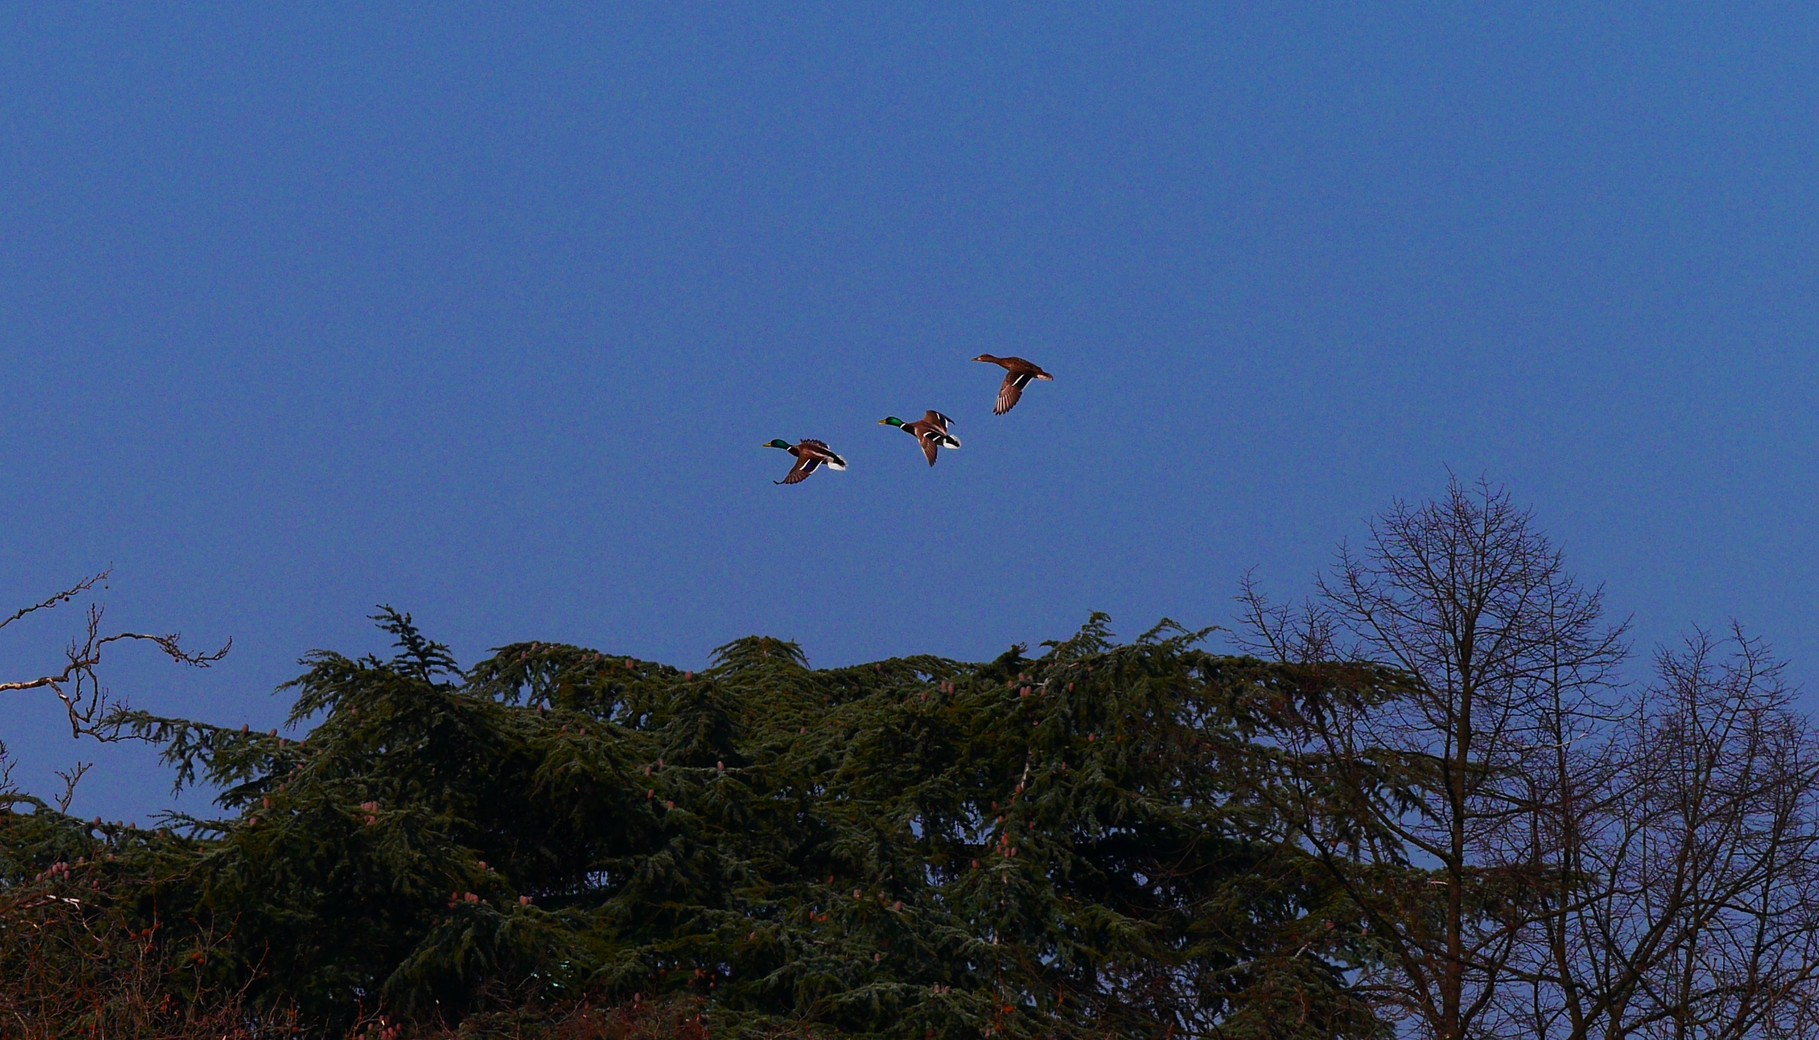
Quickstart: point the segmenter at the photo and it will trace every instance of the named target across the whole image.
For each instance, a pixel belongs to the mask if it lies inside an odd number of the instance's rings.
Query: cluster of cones
[[[788,451],[797,461],[785,478],[775,484],[798,484],[823,466],[833,470],[845,470],[847,463],[822,440],[805,438],[793,445],[782,439],[772,440],[763,446]],[[1052,381],[1051,375],[1033,363],[1021,358],[982,354],[972,360],[1001,366],[1007,371],[997,396],[993,414],[1003,415],[1016,405],[1025,386],[1033,380]],[[894,426],[916,437],[930,466],[935,465],[939,448],[957,449],[962,443],[950,433],[951,419],[937,411],[928,410],[922,419],[910,423],[891,415],[879,421],[880,425]]]

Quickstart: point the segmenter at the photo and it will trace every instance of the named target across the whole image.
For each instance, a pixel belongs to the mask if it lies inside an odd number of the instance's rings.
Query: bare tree
[[[1298,822],[1303,840],[1349,897],[1382,951],[1385,967],[1361,980],[1382,1008],[1425,1035],[1451,1040],[1492,1034],[1502,1014],[1512,957],[1545,910],[1535,893],[1553,867],[1534,858],[1520,832],[1534,811],[1536,765],[1552,761],[1559,772],[1548,787],[1569,790],[1585,785],[1579,773],[1597,764],[1576,747],[1623,707],[1611,671],[1625,657],[1624,625],[1604,622],[1601,591],[1580,586],[1566,571],[1560,554],[1499,487],[1453,481],[1441,500],[1416,506],[1400,503],[1372,522],[1363,549],[1341,548],[1331,573],[1318,581],[1316,598],[1297,612],[1271,606],[1248,582],[1242,598],[1256,648],[1284,658],[1332,657],[1391,665],[1409,679],[1406,695],[1379,706],[1345,708],[1311,719],[1297,755],[1326,764],[1321,776],[1375,778],[1351,791],[1299,789],[1306,797],[1283,808]]]
[[[106,632],[103,627],[104,606],[92,602],[87,605],[85,633],[68,644],[62,669],[33,678],[0,682],[0,694],[47,689],[55,695],[65,709],[73,735],[94,734],[97,721],[104,717],[112,702],[97,673],[105,650],[112,644],[127,642],[149,643],[177,663],[205,668],[222,659],[232,647],[231,639],[216,651],[194,652],[184,649],[178,632],[160,635],[126,631]],[[0,620],[0,631],[31,616],[83,599],[98,589],[105,589],[110,570],[83,579],[41,601],[22,608]]]
[[[1380,964],[1361,973],[1358,984],[1409,1033],[1449,1040],[1496,1037],[1769,1040],[1819,1035],[1819,735],[1794,708],[1779,666],[1761,643],[1734,627],[1724,639],[1701,632],[1655,658],[1655,680],[1636,694],[1616,680],[1625,626],[1603,621],[1600,592],[1573,581],[1555,550],[1499,487],[1453,483],[1442,500],[1415,507],[1398,504],[1372,524],[1364,550],[1343,549],[1312,600],[1295,610],[1272,606],[1247,582],[1243,597],[1254,648],[1291,660],[1347,659],[1388,665],[1407,677],[1404,695],[1381,704],[1346,704],[1308,719],[1289,750],[1302,767],[1284,809],[1375,940]]]
[[[1809,1037],[1819,1031],[1819,743],[1810,723],[1793,710],[1781,671],[1762,644],[1734,626],[1724,640],[1700,632],[1656,656],[1657,679],[1615,735],[1616,767],[1578,808],[1577,818],[1568,822],[1565,802],[1554,807],[1559,824],[1535,843],[1564,866],[1547,898],[1550,910],[1511,967],[1528,981],[1516,1018],[1536,1037],[1712,1038],[1718,1040]]]

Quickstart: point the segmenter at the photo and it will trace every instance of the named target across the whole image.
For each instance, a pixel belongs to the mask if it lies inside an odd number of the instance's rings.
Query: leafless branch
[[[232,646],[231,639],[217,650],[198,652],[185,649],[177,632],[162,635],[123,631],[103,633],[104,606],[91,603],[87,609],[84,636],[70,641],[65,651],[65,665],[61,670],[25,680],[0,682],[0,694],[48,688],[64,706],[73,736],[93,731],[93,725],[113,703],[96,673],[108,645],[126,642],[147,642],[177,663],[203,669],[224,658]],[[105,584],[111,571],[104,571],[80,581],[42,601],[14,612],[0,623],[0,629],[31,614],[64,605]]]
[[[76,786],[92,766],[92,763],[78,762],[70,770],[59,770],[55,773],[64,783],[64,788],[56,800],[58,811],[66,813],[72,803]]]
[[[0,622],[0,630],[33,613],[51,609],[63,603],[68,602],[97,587],[106,588],[105,583],[111,574],[110,569],[88,577],[40,602],[20,609]]]

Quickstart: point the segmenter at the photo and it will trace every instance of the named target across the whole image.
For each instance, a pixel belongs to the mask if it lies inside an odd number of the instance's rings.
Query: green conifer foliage
[[[701,674],[561,644],[513,643],[466,671],[396,611],[376,618],[399,645],[390,660],[313,653],[293,684],[298,740],[137,713],[116,719],[121,732],[161,744],[184,784],[202,778],[222,787],[223,820],[176,820],[127,853],[123,835],[64,834],[58,813],[0,814],[0,869],[14,886],[54,857],[112,852],[137,872],[132,913],[161,920],[172,959],[207,936],[209,983],[333,1036],[376,1008],[417,1023],[450,1022],[527,1003],[699,1001],[708,1035],[902,1037],[1380,1036],[1385,1030],[1346,982],[1369,943],[1271,806],[1272,784],[1357,796],[1360,777],[1314,777],[1274,739],[1339,696],[1364,704],[1395,694],[1395,677],[1368,668],[1274,665],[1206,653],[1197,634],[1166,622],[1128,646],[1116,643],[1103,616],[1032,658],[1020,647],[981,665],[921,656],[816,671],[795,644],[755,636],[723,646]]]

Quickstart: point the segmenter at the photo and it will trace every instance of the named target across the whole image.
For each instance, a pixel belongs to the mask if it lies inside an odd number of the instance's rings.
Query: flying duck
[[[796,457],[797,461],[784,479],[772,483],[777,484],[796,484],[804,480],[824,464],[831,470],[842,471],[848,468],[845,460],[831,450],[825,442],[815,439],[804,439],[794,446],[782,439],[774,439],[762,447],[782,449]]]
[[[1016,405],[1025,386],[1032,380],[1052,381],[1052,376],[1037,365],[1019,357],[998,357],[987,353],[972,359],[976,362],[992,363],[1003,367],[1007,372],[998,394],[994,414],[1001,415],[1006,413]]]
[[[922,420],[907,423],[895,416],[891,416],[879,421],[879,424],[897,427],[917,438],[930,466],[935,465],[937,449],[943,447],[954,449],[961,447],[961,441],[950,434],[947,429],[953,420],[938,412],[929,409]]]

